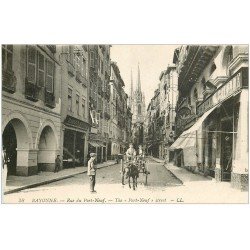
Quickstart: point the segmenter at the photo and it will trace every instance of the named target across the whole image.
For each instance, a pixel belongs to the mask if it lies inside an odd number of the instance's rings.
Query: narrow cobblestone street
[[[141,196],[142,198],[149,199],[146,197],[152,197],[154,191],[160,191],[162,195],[161,195],[165,200],[164,191],[171,187],[177,187],[182,185],[181,181],[178,179],[168,170],[161,163],[157,163],[152,160],[148,160],[148,169],[150,172],[147,185],[145,185],[145,176],[141,173],[138,180],[138,186],[136,190],[129,189],[127,179],[125,182],[125,186],[122,186],[121,181],[120,168],[120,164],[118,164],[98,170],[96,180],[97,184],[96,185],[97,194],[89,194],[89,180],[86,173],[82,174],[46,185],[31,189],[27,189],[17,193],[5,195],[5,202],[19,202],[19,199],[24,199],[24,202],[35,202],[36,199],[52,199],[56,198],[58,202],[67,202],[68,199],[72,200],[88,198],[96,198],[107,197],[107,202],[117,202],[114,198],[125,197],[129,199],[124,202],[130,202],[129,197],[133,198]]]
[[[24,190],[20,192],[9,194],[4,196],[4,202],[9,203],[99,203],[198,203],[216,203],[227,202],[236,203],[247,202],[248,198],[247,192],[243,192],[230,188],[230,183],[221,183],[219,184],[212,180],[190,173],[184,173],[185,184],[183,183],[168,169],[170,165],[164,166],[163,164],[152,159],[147,159],[148,169],[150,172],[147,185],[145,185],[145,177],[141,173],[138,180],[138,186],[136,190],[130,189],[126,179],[125,186],[121,185],[120,165],[118,164],[104,168],[98,170],[96,180],[96,187],[97,193],[93,194],[89,192],[89,179],[86,173],[73,176],[73,177],[34,188]],[[216,195],[219,191],[220,195]]]

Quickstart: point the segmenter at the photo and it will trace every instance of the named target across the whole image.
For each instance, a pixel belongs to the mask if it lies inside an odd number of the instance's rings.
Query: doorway
[[[11,125],[10,121],[4,130],[2,138],[3,142],[3,146],[6,148],[6,152],[7,156],[9,159],[10,160],[7,165],[8,171],[8,175],[16,175],[17,159],[17,140],[15,130],[12,124]]]

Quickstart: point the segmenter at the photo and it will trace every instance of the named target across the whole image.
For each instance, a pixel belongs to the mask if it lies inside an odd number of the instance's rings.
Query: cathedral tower
[[[143,144],[144,140],[143,128],[145,119],[145,97],[143,92],[142,94],[141,85],[141,80],[139,62],[138,64],[138,69],[137,80],[136,89],[134,92],[133,87],[133,81],[132,70],[131,73],[131,80],[130,99],[131,110],[133,114],[132,118],[133,132],[133,142],[137,147],[139,144]]]

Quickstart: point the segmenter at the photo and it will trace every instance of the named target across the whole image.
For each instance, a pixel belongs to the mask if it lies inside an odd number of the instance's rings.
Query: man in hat
[[[3,145],[2,158],[2,168],[3,168],[2,183],[3,183],[2,186],[3,184],[2,189],[4,190],[6,186],[7,177],[8,171],[8,167],[7,165],[10,161],[9,156],[8,158],[6,151],[6,149]]]
[[[128,150],[126,151],[127,161],[129,161],[134,160],[134,159],[136,155],[136,150],[134,148],[132,143],[130,143],[129,146]]]
[[[90,180],[90,191],[91,193],[95,193],[96,191],[94,189],[96,181],[96,167],[94,163],[96,156],[96,154],[94,153],[90,153],[90,158],[88,162],[88,166],[87,175],[89,176]]]
[[[55,169],[54,173],[59,172],[61,164],[60,155],[57,155],[57,158],[55,160]]]
[[[125,168],[121,170],[122,173],[122,177],[124,177],[124,174],[126,178],[128,178],[128,172],[126,172],[126,176],[125,173],[126,168],[129,169],[131,165],[130,164],[134,161],[136,160],[136,150],[134,148],[132,142],[131,144],[130,142],[129,147],[126,152],[126,161]]]

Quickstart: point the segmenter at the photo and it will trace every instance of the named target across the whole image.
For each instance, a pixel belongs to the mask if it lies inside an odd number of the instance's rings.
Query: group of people
[[[96,179],[96,171],[97,169],[95,164],[96,154],[97,153],[90,153],[90,158],[88,162],[88,166],[87,175],[89,176],[90,184],[90,192],[92,193],[96,193],[95,189]],[[144,151],[142,145],[139,145],[138,149],[138,153],[133,146],[133,144],[131,143],[125,154],[126,156],[126,161],[125,159],[126,167],[129,167],[129,163],[136,160],[136,159],[143,160],[145,156]],[[121,173],[124,174],[124,169],[125,168],[121,169]]]
[[[95,166],[96,153],[90,153],[90,158],[88,162],[87,175],[89,176],[90,184],[90,192],[95,193],[96,173],[96,164]],[[134,161],[137,157],[140,159],[144,159],[145,156],[144,151],[142,146],[140,145],[138,149],[138,153],[134,148],[132,142],[125,154],[126,156],[126,167],[129,167],[129,162]],[[7,174],[7,165],[10,160],[9,159],[6,153],[6,149],[4,148],[3,147],[2,155],[3,163],[2,161],[3,173],[3,180],[2,182],[4,187],[6,186]],[[60,169],[61,162],[60,157],[58,154],[55,160],[55,171],[53,172],[58,172]],[[124,170],[125,169],[120,170],[123,172]]]

